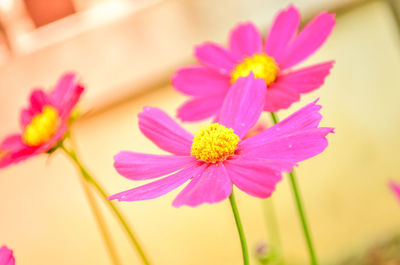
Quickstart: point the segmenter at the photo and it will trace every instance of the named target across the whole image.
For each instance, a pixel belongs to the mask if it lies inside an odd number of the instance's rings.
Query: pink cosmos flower
[[[31,93],[29,106],[21,111],[20,119],[21,133],[13,134],[5,138],[0,145],[0,168],[2,168],[37,155],[48,151],[54,147],[58,142],[62,140],[68,129],[68,122],[72,111],[84,89],[82,86],[77,83],[77,76],[73,73],[66,73],[60,79],[52,92],[47,93],[40,89],[36,89]]]
[[[15,260],[13,256],[13,251],[9,249],[5,246],[2,246],[0,249],[0,265],[15,265]]]
[[[317,128],[322,117],[319,113],[320,106],[314,102],[306,106],[276,125],[257,135],[247,139],[243,139],[247,132],[257,121],[263,109],[266,90],[265,81],[250,76],[243,78],[239,78],[231,88],[221,109],[218,121],[200,129],[194,136],[178,125],[175,121],[162,111],[156,108],[146,107],[139,115],[139,125],[141,132],[162,149],[172,154],[170,155],[155,155],[124,151],[116,155],[114,166],[121,175],[132,180],[145,180],[165,177],[145,185],[113,195],[108,199],[117,199],[121,201],[134,201],[152,199],[163,195],[177,188],[190,180],[189,184],[180,192],[173,202],[174,207],[179,207],[183,205],[196,206],[205,203],[215,203],[225,199],[231,194],[233,185],[253,196],[265,198],[271,195],[276,185],[282,178],[281,172],[289,172],[296,163],[319,154],[328,146],[326,135],[332,132],[333,128]]]
[[[400,185],[392,181],[389,184],[390,188],[391,188],[398,199],[400,200]]]
[[[229,47],[225,48],[213,43],[205,43],[195,48],[195,56],[201,65],[190,66],[181,69],[176,72],[172,79],[173,86],[179,91],[193,97],[179,108],[177,115],[183,121],[195,121],[216,116],[220,113],[222,104],[232,84],[240,77],[246,76],[251,72],[258,78],[264,80],[267,85],[264,108],[265,111],[272,112],[287,108],[293,103],[300,99],[300,94],[312,91],[321,86],[333,65],[333,60],[292,71],[292,67],[298,64],[315,52],[325,41],[330,34],[335,24],[334,15],[323,11],[312,20],[297,34],[300,22],[300,15],[297,8],[291,6],[277,14],[264,42],[259,30],[250,22],[240,24],[231,31],[229,41]]]

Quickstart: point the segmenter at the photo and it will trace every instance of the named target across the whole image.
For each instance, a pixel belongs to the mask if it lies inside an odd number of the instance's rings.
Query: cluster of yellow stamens
[[[234,133],[233,129],[229,129],[222,125],[218,123],[214,123],[202,128],[195,134],[191,148],[191,155],[195,157],[200,160],[211,163],[214,163],[226,160],[228,157],[233,155],[240,140],[240,138]]]
[[[59,119],[58,113],[56,109],[51,106],[47,105],[42,108],[42,112],[34,116],[31,121],[29,125],[26,126],[23,138],[24,143],[31,146],[37,146],[42,144],[49,140],[54,134],[57,128]]]
[[[279,72],[279,67],[273,58],[265,54],[255,54],[251,57],[247,57],[239,64],[235,68],[231,73],[231,83],[233,83],[239,78],[248,76],[252,71],[255,78],[260,78],[264,79],[267,85],[271,84],[275,81],[277,76]]]

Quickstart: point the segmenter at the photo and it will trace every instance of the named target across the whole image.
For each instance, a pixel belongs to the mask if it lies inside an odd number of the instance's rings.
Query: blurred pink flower
[[[13,251],[9,249],[5,246],[1,246],[3,247],[0,247],[0,265],[13,265],[15,264],[15,260],[13,256]]]
[[[73,73],[66,73],[60,79],[52,92],[47,93],[40,89],[34,90],[31,94],[29,107],[22,110],[20,115],[21,133],[13,134],[5,138],[0,145],[0,168],[2,168],[37,155],[48,151],[54,147],[58,142],[62,140],[68,129],[68,122],[72,111],[84,89],[82,86],[77,83],[77,76]]]
[[[260,119],[253,127],[249,129],[249,130],[246,134],[243,139],[246,139],[256,135],[268,129],[268,125],[265,121]]]
[[[246,76],[251,72],[258,78],[263,79],[267,85],[264,108],[265,111],[272,112],[287,108],[293,103],[300,99],[300,94],[312,91],[321,86],[333,65],[333,60],[292,71],[292,67],[298,64],[315,52],[325,41],[330,34],[335,24],[334,19],[335,15],[323,12],[318,15],[305,26],[300,33],[297,33],[300,22],[300,15],[297,8],[291,6],[277,14],[264,42],[259,30],[250,22],[240,24],[230,32],[229,49],[213,43],[208,42],[195,48],[195,56],[201,65],[185,67],[177,71],[172,79],[173,86],[179,91],[193,97],[178,109],[178,117],[183,121],[195,121],[219,115],[223,101],[233,83],[240,77]]]
[[[400,202],[400,184],[394,183],[396,182],[391,181],[389,184],[390,188],[392,189],[396,196],[399,200]]]
[[[289,172],[296,163],[314,156],[322,152],[328,145],[326,135],[332,132],[332,128],[318,127],[322,116],[318,113],[321,107],[314,102],[309,104],[279,123],[265,131],[247,139],[243,139],[247,132],[258,120],[263,108],[266,89],[265,81],[250,76],[238,79],[230,90],[221,109],[218,121],[200,129],[194,136],[181,127],[166,114],[157,108],[147,107],[139,115],[139,126],[143,134],[156,144],[160,148],[173,155],[154,155],[123,151],[116,155],[114,166],[121,175],[132,180],[145,180],[168,176],[142,186],[113,195],[108,199],[117,199],[121,201],[135,201],[152,199],[163,195],[177,188],[190,180],[189,184],[180,192],[173,202],[174,207],[179,207],[183,205],[196,206],[205,203],[215,203],[225,199],[231,194],[233,184],[245,192],[253,196],[263,198],[269,197],[275,189],[275,185],[281,180],[281,172]]]

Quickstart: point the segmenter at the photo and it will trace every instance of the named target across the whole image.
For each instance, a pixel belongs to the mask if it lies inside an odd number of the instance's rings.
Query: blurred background
[[[80,105],[83,115],[74,126],[73,133],[82,159],[111,194],[142,184],[123,179],[113,168],[113,155],[122,150],[134,150],[139,152],[160,153],[158,149],[138,131],[137,115],[145,105],[158,106],[175,117],[175,110],[186,99],[172,88],[169,80],[176,68],[194,62],[192,55],[193,46],[207,40],[225,44],[230,29],[240,21],[252,20],[265,32],[277,11],[288,6],[291,1],[255,0],[51,0],[0,0],[0,138],[18,130],[19,111],[26,103],[29,92],[35,87],[51,88],[63,72],[70,70],[78,72],[87,89]],[[390,179],[400,181],[399,164],[400,136],[400,40],[399,35],[400,1],[368,0],[304,0],[292,2],[300,8],[305,23],[322,9],[337,13],[337,26],[327,43],[303,65],[334,59],[337,63],[322,89],[305,96],[288,110],[277,113],[282,118],[318,97],[323,107],[323,125],[336,127],[336,134],[329,136],[330,145],[324,153],[301,164],[297,171],[317,252],[323,264],[400,264],[400,205],[387,186]],[[62,153],[57,153],[49,157],[43,155],[0,171],[0,245],[5,244],[14,249],[17,264],[111,264],[86,200],[76,170]],[[241,261],[240,244],[228,202],[191,208],[174,209],[171,204],[177,190],[159,199],[135,203],[119,203],[155,264],[193,264],[240,265]],[[288,181],[284,178],[274,195],[287,264],[307,264],[308,258]],[[252,255],[266,237],[261,201],[237,191],[237,199]],[[124,264],[141,264],[114,219],[103,208]],[[187,129],[195,131],[200,124],[184,124]]]

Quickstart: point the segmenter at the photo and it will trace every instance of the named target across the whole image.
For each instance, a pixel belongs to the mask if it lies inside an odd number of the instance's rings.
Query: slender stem
[[[249,257],[247,245],[243,228],[240,218],[233,192],[233,190],[231,194],[229,197],[230,202],[233,213],[235,220],[235,221],[239,235],[242,249],[243,260],[243,264],[245,265],[249,265]]]
[[[86,181],[82,178],[80,178],[81,183],[87,199],[89,203],[91,209],[96,220],[99,229],[101,234],[102,234],[104,241],[105,244],[108,250],[110,258],[113,264],[118,265],[122,264],[121,263],[116,250],[114,246],[105,222],[101,213],[101,211],[98,206],[95,200],[95,198]]]
[[[284,264],[282,253],[281,240],[279,229],[279,224],[277,220],[276,211],[274,204],[273,197],[264,200],[264,211],[265,219],[267,220],[266,225],[267,230],[271,247],[269,251],[271,255],[275,262],[274,264],[280,264],[280,265]]]
[[[94,186],[97,192],[102,196],[106,203],[108,205],[115,215],[124,229],[131,242],[135,248],[140,257],[144,265],[151,265],[143,250],[125,219],[115,204],[111,201],[107,199],[108,195],[102,187],[86,169],[82,164],[73,150],[69,150],[62,145],[61,148],[73,161],[79,169],[82,175],[88,182]]]
[[[298,212],[302,227],[304,235],[307,245],[310,257],[311,263],[313,265],[318,265],[318,261],[315,253],[311,237],[310,231],[304,209],[300,193],[298,187],[294,170],[293,170],[288,174],[290,180],[292,189],[294,196]],[[279,120],[276,114],[272,112],[271,111],[271,116],[274,121],[275,124],[279,122]]]
[[[306,217],[304,209],[302,203],[301,195],[300,195],[296,180],[296,178],[294,170],[292,170],[289,174],[291,185],[295,199],[298,212],[301,222],[309,253],[312,265],[318,265],[318,261],[315,253],[312,241],[311,236]]]

